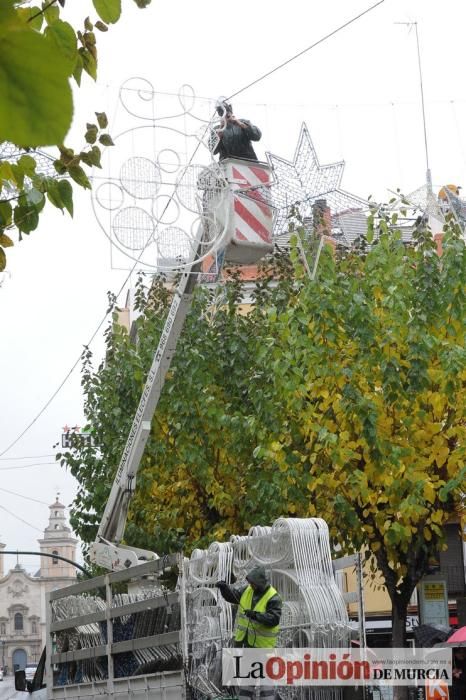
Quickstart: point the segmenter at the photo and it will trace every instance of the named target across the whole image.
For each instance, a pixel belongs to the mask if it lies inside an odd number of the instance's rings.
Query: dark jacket
[[[265,613],[256,613],[257,622],[268,627],[273,627],[279,624],[282,610],[282,601],[278,593],[268,601]],[[252,601],[252,610],[270,586],[264,567],[258,566],[247,575],[246,580],[257,585],[257,587],[254,591]],[[228,602],[235,604],[239,604],[241,596],[248,584],[236,587],[231,586],[221,581],[218,586],[223,598]]]
[[[252,125],[250,121],[242,119],[238,120],[247,125],[246,130],[235,124],[228,122],[218,143],[214,151],[214,155],[219,154],[219,161],[229,157],[247,159],[257,161],[258,159],[252,146],[251,141],[259,141],[262,134],[258,127]]]
[[[454,654],[453,659],[453,670],[461,671],[458,678],[454,673],[453,678],[453,687],[458,687],[466,690],[466,659],[457,659]]]

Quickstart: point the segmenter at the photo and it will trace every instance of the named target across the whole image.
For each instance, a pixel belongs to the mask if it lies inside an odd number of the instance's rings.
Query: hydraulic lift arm
[[[183,272],[166,320],[130,431],[96,538],[90,549],[90,561],[115,572],[158,557],[155,553],[122,544],[130,500],[134,492],[137,473],[150,431],[152,421],[178,340],[191,305],[193,292],[198,280],[201,267],[203,229],[201,224],[192,248],[192,256]],[[226,234],[220,237],[217,246],[221,245],[226,260],[235,264],[246,265],[254,264],[265,255],[272,251],[272,210],[267,199],[258,192],[253,199],[239,199],[235,190],[251,191],[271,185],[270,167],[264,163],[231,158],[223,160],[224,185],[218,186],[219,176],[214,174],[214,184],[206,201],[213,219]]]
[[[158,557],[153,552],[119,544],[124,535],[130,500],[134,492],[138,468],[150,433],[151,423],[164,385],[166,374],[169,368],[187,315],[191,306],[194,289],[199,278],[200,265],[197,261],[202,233],[200,227],[195,247],[197,250],[188,268],[182,273],[180,281],[170,307],[165,323],[128,437],[97,534],[96,541],[90,546],[90,560],[103,567],[113,571],[127,568]]]

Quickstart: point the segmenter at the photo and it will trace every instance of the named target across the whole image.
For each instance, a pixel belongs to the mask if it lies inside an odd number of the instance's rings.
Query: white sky
[[[341,187],[360,196],[388,197],[387,189],[413,190],[424,183],[425,165],[415,35],[394,22],[419,21],[430,161],[435,187],[450,182],[466,185],[466,106],[464,42],[466,7],[463,0],[386,0],[381,6],[331,39],[234,99],[235,114],[246,117],[261,127],[264,135],[256,152],[263,157],[266,149],[291,160],[302,120],[308,124],[321,164],[343,159],[347,162]],[[182,83],[191,84],[199,96],[230,95],[371,5],[363,0],[330,0],[319,2],[263,0],[224,3],[186,0],[157,1],[141,12],[128,0],[123,0],[123,19],[106,34],[99,34],[100,67],[97,86],[84,77],[69,143],[80,149],[85,122],[92,121],[93,111],[107,111],[111,133],[117,114],[116,92],[121,82],[135,75],[149,79],[157,91],[176,92]],[[109,243],[96,223],[89,193],[76,192],[74,220],[48,208],[38,229],[8,253],[8,273],[0,290],[2,349],[0,409],[0,453],[38,413],[70,369],[106,311],[106,290],[118,290],[127,273],[111,269]],[[43,502],[35,503],[0,490],[0,511],[0,538],[11,549],[35,549],[57,489],[64,504],[71,503],[76,489],[72,477],[54,463],[20,469],[19,465],[53,462],[53,458],[35,459],[37,455],[52,455],[63,425],[83,425],[79,367],[44,414],[11,450],[0,458],[0,487]],[[90,2],[81,1],[63,15],[81,20],[87,14],[96,19]],[[38,559],[21,557],[29,572],[38,569]],[[102,350],[101,334],[94,347],[99,357]],[[19,521],[18,516],[39,530]],[[13,459],[30,456],[30,460]]]

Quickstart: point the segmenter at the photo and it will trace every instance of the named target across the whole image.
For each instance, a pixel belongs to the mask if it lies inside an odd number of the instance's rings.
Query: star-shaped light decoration
[[[426,184],[406,195],[401,195],[401,201],[407,202],[409,206],[429,216],[434,216],[440,220],[444,220],[442,208],[438,199],[433,192],[431,187]]]
[[[431,185],[426,184],[407,194],[399,194],[389,209],[395,210],[408,209],[427,220],[431,229],[433,234],[442,233],[445,222],[445,216],[447,212],[451,212],[459,224],[464,228],[466,216],[466,208],[464,202],[446,186],[442,188],[439,194],[443,192],[443,197],[434,194]],[[407,229],[409,235],[402,238],[411,240],[413,231],[412,226]]]
[[[293,161],[289,161],[267,151],[267,159],[273,170],[274,176],[274,182],[272,186],[272,203],[275,208],[274,233],[275,238],[288,232],[287,218],[292,207],[296,207],[303,219],[312,220],[313,206],[317,200],[325,200],[327,205],[330,209],[333,224],[335,217],[345,212],[361,211],[368,208],[368,202],[341,189],[340,185],[343,173],[344,161],[326,165],[320,165],[313,143],[306,125],[303,123]]]

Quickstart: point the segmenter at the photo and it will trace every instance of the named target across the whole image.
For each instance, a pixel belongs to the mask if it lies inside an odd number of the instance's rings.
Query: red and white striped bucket
[[[225,253],[225,260],[231,263],[252,264],[273,250],[272,238],[273,212],[270,202],[269,190],[271,183],[271,169],[267,164],[245,160],[228,158],[222,162],[232,195],[229,204],[229,228]]]

